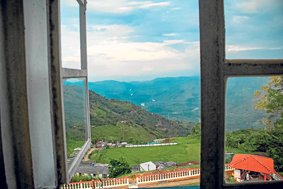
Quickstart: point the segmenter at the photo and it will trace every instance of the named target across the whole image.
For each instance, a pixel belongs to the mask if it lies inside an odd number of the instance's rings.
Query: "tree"
[[[199,136],[201,135],[201,123],[197,123],[195,127],[192,128],[192,135]]]
[[[254,107],[257,109],[261,109],[266,111],[270,115],[267,117],[262,119],[262,121],[266,126],[266,128],[270,137],[265,137],[267,142],[269,142],[267,150],[267,155],[272,158],[273,158],[276,170],[280,172],[283,171],[283,113],[283,76],[274,76],[269,78],[271,79],[267,85],[261,87],[261,91],[256,91],[253,95],[257,98],[258,102]]]
[[[124,174],[131,173],[131,169],[129,165],[124,158],[121,157],[120,159],[112,159],[112,158],[110,159],[109,168],[109,172],[110,172],[109,176],[110,178],[114,178],[120,175]]]
[[[270,115],[267,117],[262,119],[262,121],[266,126],[267,129],[274,129],[274,126],[282,127],[283,121],[282,119],[283,115],[283,76],[274,76],[270,77],[270,80],[267,85],[261,87],[261,91],[255,91],[254,95],[256,99],[258,101],[256,105],[254,105],[255,108],[265,110]]]

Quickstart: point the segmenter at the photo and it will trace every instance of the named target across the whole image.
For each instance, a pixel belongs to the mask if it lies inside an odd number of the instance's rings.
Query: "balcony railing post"
[[[80,188],[82,189],[83,188],[83,184],[81,179],[80,181]]]

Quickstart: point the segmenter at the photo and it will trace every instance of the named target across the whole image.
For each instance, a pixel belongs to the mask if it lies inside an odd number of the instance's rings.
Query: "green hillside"
[[[169,137],[178,136],[187,136],[191,129],[195,124],[191,122],[180,121],[176,120],[170,120],[163,117],[159,115],[154,113],[150,113],[144,109],[138,106],[126,101],[122,101],[114,99],[108,99],[90,90],[89,96],[90,102],[90,121],[92,126],[103,126],[108,125],[117,126],[117,123],[121,123],[121,121],[126,121],[130,126],[135,127],[141,126],[145,130],[151,134],[155,138]]]
[[[99,140],[104,140],[110,142],[122,141],[126,141],[130,143],[137,144],[150,142],[154,139],[159,137],[163,135],[162,134],[158,132],[149,133],[153,131],[149,130],[149,131],[144,128],[143,127],[136,124],[133,125],[129,123],[124,124],[122,123],[117,123],[117,125],[94,126],[92,126],[91,131],[91,135],[93,143]]]
[[[77,82],[76,85],[63,85],[64,105],[65,120],[67,145],[67,157],[70,157],[70,155],[73,151],[75,148],[80,147],[85,143],[85,107],[86,102],[83,94],[84,90],[80,82]]]

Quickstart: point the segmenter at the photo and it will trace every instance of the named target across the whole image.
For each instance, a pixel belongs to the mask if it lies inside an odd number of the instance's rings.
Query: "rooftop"
[[[93,167],[92,164],[80,164],[79,167],[78,167],[76,172],[79,173],[97,174],[109,174],[108,164],[96,163]]]

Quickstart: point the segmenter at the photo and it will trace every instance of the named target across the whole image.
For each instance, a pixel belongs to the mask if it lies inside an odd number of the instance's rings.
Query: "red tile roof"
[[[230,164],[230,167],[237,169],[247,170],[251,171],[264,173],[271,174],[276,172],[274,169],[274,162],[272,158],[268,158],[266,157],[248,154],[235,154]]]

